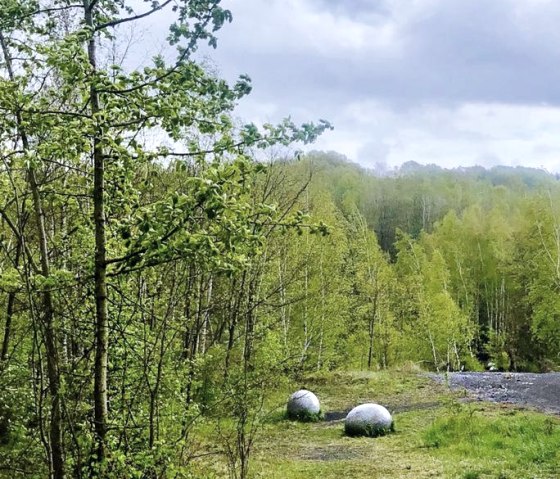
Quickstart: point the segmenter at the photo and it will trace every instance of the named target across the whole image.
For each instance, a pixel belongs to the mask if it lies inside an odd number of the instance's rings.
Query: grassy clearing
[[[538,478],[547,479],[560,478],[560,422],[558,418],[491,403],[460,403],[460,394],[450,392],[446,387],[414,372],[391,372],[369,373],[340,373],[311,377],[294,387],[305,387],[316,393],[321,401],[326,420],[316,423],[302,423],[286,420],[281,406],[266,422],[253,451],[252,462],[252,475],[257,478],[288,479],[319,477],[323,479],[336,478],[408,478],[515,479]],[[348,438],[343,435],[343,418],[349,409],[362,402],[378,402],[393,412],[396,428],[395,433],[379,438]],[[277,391],[273,402],[282,406],[290,391]],[[212,466],[216,472],[220,470],[214,458]]]

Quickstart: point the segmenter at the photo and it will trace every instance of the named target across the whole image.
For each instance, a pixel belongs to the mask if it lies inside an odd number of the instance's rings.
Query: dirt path
[[[507,373],[490,372],[486,373],[450,373],[448,379],[451,389],[466,389],[478,399],[499,402],[510,403],[527,407],[533,407],[541,411],[560,415],[560,373],[535,374],[531,373]],[[435,379],[442,382],[446,380],[444,375],[434,375]]]

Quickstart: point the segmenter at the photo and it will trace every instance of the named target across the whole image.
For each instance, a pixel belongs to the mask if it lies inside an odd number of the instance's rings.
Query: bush
[[[476,357],[469,355],[467,355],[463,360],[462,362],[464,366],[464,371],[482,372],[485,370],[484,366]]]

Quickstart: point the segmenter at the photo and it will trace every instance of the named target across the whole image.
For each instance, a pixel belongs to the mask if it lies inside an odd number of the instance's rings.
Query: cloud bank
[[[241,103],[238,114],[248,121],[275,121],[288,115],[300,122],[324,117],[334,124],[335,130],[323,136],[313,148],[333,149],[367,166],[380,162],[393,166],[411,160],[448,166],[483,164],[529,165],[560,172],[560,28],[560,2],[548,0],[296,0],[224,0],[222,5],[232,10],[234,21],[220,32],[218,50],[205,52],[223,75],[232,80],[242,73],[250,74],[254,84],[253,93]]]

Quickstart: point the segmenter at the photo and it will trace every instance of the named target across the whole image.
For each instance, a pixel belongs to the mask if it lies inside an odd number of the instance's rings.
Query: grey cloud
[[[380,141],[368,141],[360,147],[357,153],[357,161],[363,165],[374,168],[383,173],[388,167],[386,162],[391,151],[391,147],[387,143]]]
[[[494,154],[483,154],[477,157],[475,163],[477,165],[482,165],[487,168],[495,166],[502,165],[506,162],[511,162],[511,159],[507,159],[505,162],[503,158],[501,158]]]
[[[240,74],[247,73],[254,79],[254,92],[242,102],[237,113],[247,121],[275,121],[289,114],[297,121],[315,120],[322,117],[334,122],[335,130],[323,136],[314,147],[327,150],[335,149],[366,165],[386,162],[390,167],[409,160],[443,165],[512,163],[520,159],[556,169],[560,142],[556,135],[560,124],[560,2],[544,0],[268,0],[223,0],[224,6],[232,9],[234,21],[220,32],[218,50],[201,50],[200,56],[208,55],[221,74],[232,81]]]
[[[389,10],[403,7],[397,2],[388,2],[307,0],[308,5],[367,24],[369,17],[362,12],[374,13],[387,22],[396,22],[395,44],[389,43],[383,49],[367,47],[351,51],[339,49],[317,52],[313,44],[286,45],[286,38],[298,33],[289,30],[290,25],[274,24],[274,19],[252,18],[253,22],[265,22],[268,41],[260,52],[258,40],[245,17],[237,16],[241,25],[230,34],[224,32],[224,52],[218,52],[219,62],[230,71],[237,67],[253,76],[269,94],[290,96],[296,102],[312,103],[328,95],[333,102],[373,98],[401,107],[424,102],[442,102],[489,101],[526,104],[539,103],[560,104],[560,36],[554,29],[540,27],[543,20],[560,22],[560,3],[520,2],[516,0],[442,0],[428,3],[424,13],[417,18],[401,20]],[[244,47],[244,39],[252,35],[251,44]],[[519,12],[519,4],[526,6]],[[332,35],[344,35],[342,31]]]
[[[406,74],[406,65],[418,73],[416,77],[420,97],[424,97],[464,101],[493,101],[511,103],[560,103],[560,91],[557,86],[560,79],[560,56],[558,48],[551,48],[549,39],[543,37],[551,32],[542,31],[539,24],[530,25],[530,17],[520,19],[514,15],[516,5],[530,3],[496,0],[491,2],[479,0],[465,2],[454,0],[439,3],[438,8],[423,21],[412,25],[407,32],[410,47],[402,73]],[[534,4],[534,8],[546,8],[548,16],[560,20],[560,5],[551,3],[546,6]]]
[[[540,143],[533,146],[533,152],[535,156],[549,155],[553,154],[560,158],[560,146],[558,145],[544,144]]]
[[[375,0],[356,0],[352,1],[344,0],[311,0],[312,3],[316,5],[316,8],[326,9],[337,15],[344,15],[353,19],[361,19],[366,18],[369,20],[380,17],[387,17],[391,15],[391,9],[387,1]]]

